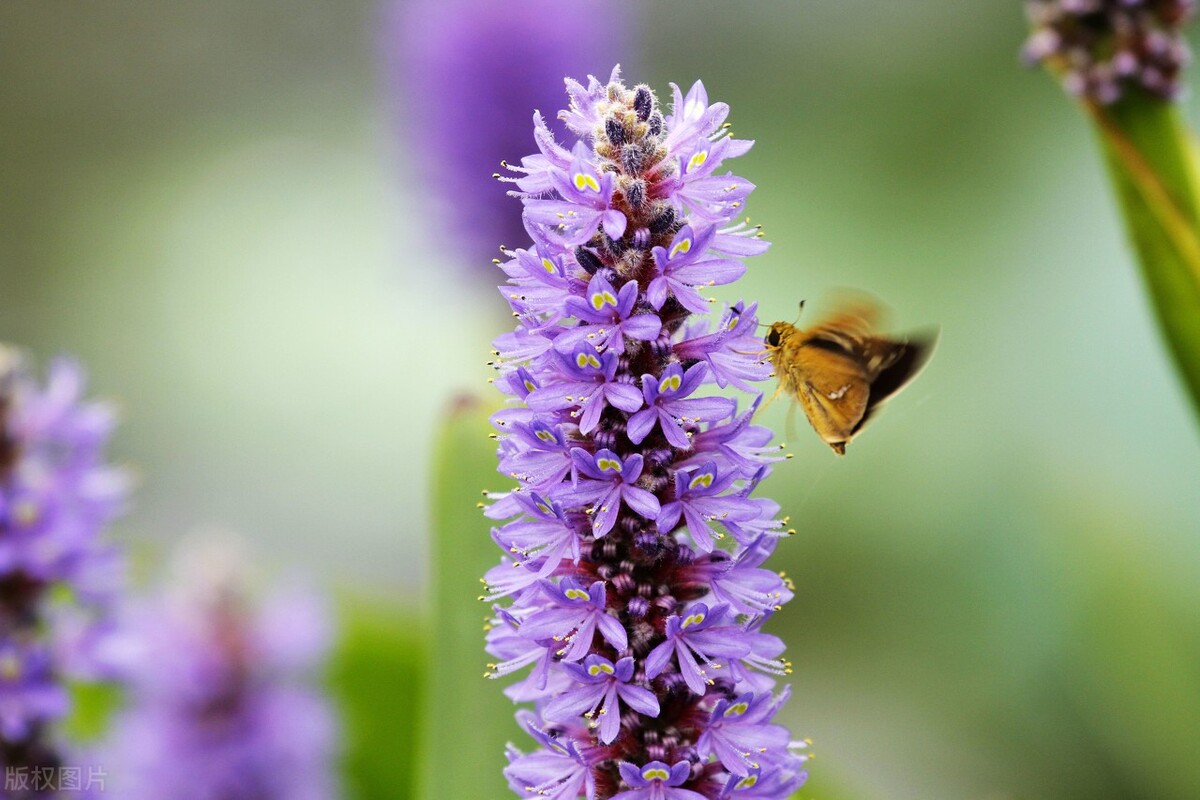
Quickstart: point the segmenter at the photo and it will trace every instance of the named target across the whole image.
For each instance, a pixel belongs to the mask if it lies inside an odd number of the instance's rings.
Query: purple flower
[[[698,696],[706,693],[706,685],[714,682],[706,673],[700,662],[710,663],[714,656],[738,657],[749,653],[749,646],[740,638],[741,628],[727,614],[727,606],[717,606],[711,610],[702,602],[690,608],[684,616],[672,615],[666,619],[665,639],[646,656],[646,673],[648,678],[658,677],[674,661],[689,689]]]
[[[281,586],[260,601],[251,599],[242,553],[223,544],[206,543],[181,550],[165,591],[130,608],[126,629],[125,677],[129,686],[128,705],[117,718],[110,742],[113,784],[121,797],[130,800],[170,797],[179,800],[329,800],[337,795],[332,771],[337,731],[326,699],[313,688],[312,676],[328,649],[329,621],[322,601],[300,585]]]
[[[597,795],[592,769],[599,754],[594,751],[589,753],[578,746],[573,739],[552,736],[539,726],[532,715],[520,712],[518,719],[541,748],[536,753],[524,754],[511,747],[508,754],[510,762],[505,774],[511,788],[518,794],[550,800],[577,800],[581,795],[592,799]]]
[[[599,0],[496,2],[492,0],[393,0],[384,11],[383,43],[394,100],[393,111],[404,159],[415,166],[416,174],[405,177],[430,188],[445,224],[455,229],[461,257],[477,264],[480,278],[499,246],[517,244],[525,235],[519,216],[509,213],[503,190],[491,177],[506,159],[516,159],[526,148],[530,116],[534,109],[552,110],[559,101],[562,75],[592,71],[630,52],[633,7]],[[533,43],[514,57],[511,36]],[[556,125],[550,139],[564,128]]]
[[[709,461],[697,469],[691,470],[680,468],[675,471],[675,499],[665,504],[657,521],[660,530],[667,531],[676,529],[682,515],[693,542],[702,552],[712,552],[715,538],[720,538],[723,534],[714,531],[709,523],[718,522],[733,531],[735,520],[750,521],[759,517],[760,507],[757,502],[728,492],[733,485],[737,473],[731,470],[722,475],[714,461]]]
[[[59,764],[62,757],[50,740],[51,724],[70,711],[64,677],[95,679],[106,676],[106,655],[112,644],[110,611],[123,578],[123,554],[101,536],[106,525],[123,510],[128,481],[124,473],[104,462],[103,450],[115,420],[108,406],[83,401],[84,377],[79,365],[62,358],[52,363],[43,387],[24,369],[15,351],[0,345],[0,762],[5,768],[28,772]],[[20,796],[46,796],[42,791]]]
[[[697,792],[679,787],[691,777],[691,769],[688,762],[680,761],[671,766],[661,761],[652,761],[640,768],[627,762],[620,762],[619,771],[622,778],[631,789],[614,795],[612,800],[706,800],[706,796]]]
[[[623,651],[628,643],[626,631],[618,621],[607,613],[606,593],[604,581],[597,581],[585,590],[574,578],[564,578],[558,585],[544,580],[542,587],[549,600],[539,613],[523,623],[520,628],[522,635],[535,640],[551,640],[568,643],[555,653],[566,662],[580,661],[589,652],[595,634],[599,633],[605,641],[617,651]]]
[[[27,739],[40,721],[56,719],[64,715],[69,708],[66,688],[54,677],[49,653],[41,643],[23,644],[9,640],[0,644],[0,737],[6,742],[20,742]]]
[[[634,662],[632,657],[621,658],[616,664],[601,656],[589,654],[582,665],[575,663],[564,663],[565,669],[576,682],[575,687],[559,695],[543,709],[543,715],[550,720],[575,720],[581,715],[594,720],[598,715],[599,740],[608,745],[616,738],[621,722],[620,703],[654,718],[660,713],[659,700],[650,690],[630,682],[634,674]]]
[[[1042,63],[1057,73],[1068,93],[1102,104],[1110,104],[1121,98],[1127,89],[1136,87],[1163,99],[1177,99],[1182,89],[1180,71],[1191,59],[1181,28],[1195,13],[1195,0],[1026,0],[1027,15],[1034,29],[1023,47],[1022,56],[1029,64]]]
[[[786,751],[789,738],[787,730],[778,725],[766,724],[786,695],[777,701],[767,694],[746,693],[732,700],[721,700],[712,708],[708,725],[696,746],[700,755],[714,754],[731,773],[744,776],[763,768],[762,757]]]
[[[698,431],[700,422],[727,419],[737,407],[733,399],[717,397],[688,398],[704,381],[707,371],[705,364],[695,364],[685,373],[678,363],[667,366],[662,376],[642,375],[642,385],[646,408],[630,416],[627,430],[631,443],[640,444],[658,423],[667,441],[674,447],[685,451],[691,447],[687,434],[689,428]]]
[[[638,485],[643,469],[644,457],[637,453],[628,456],[624,461],[610,450],[602,449],[593,455],[580,448],[572,450],[573,461],[581,477],[575,488],[563,492],[563,499],[573,504],[586,506],[586,513],[593,517],[592,535],[597,538],[604,536],[615,525],[623,503],[631,511],[647,521],[656,519],[661,510],[659,499],[650,491]]]
[[[519,797],[601,800],[714,800],[727,795],[783,798],[804,783],[804,758],[773,719],[787,693],[773,695],[775,679],[789,672],[780,639],[760,631],[763,621],[793,597],[790,583],[761,566],[785,531],[777,503],[751,495],[781,455],[769,430],[750,423],[771,367],[761,361],[754,304],[736,303],[710,323],[708,287],[733,282],[745,272],[744,259],[767,249],[757,230],[735,220],[753,186],[722,166],[752,144],[726,135],[726,105],[710,103],[699,81],[686,94],[675,88],[673,111],[664,115],[648,86],[624,87],[615,71],[608,82],[566,80],[570,107],[559,115],[574,137],[560,145],[540,114],[533,116],[536,153],[522,159],[505,179],[524,203],[524,223],[533,243],[506,252],[502,293],[518,320],[518,329],[495,340],[496,385],[513,403],[493,416],[501,472],[518,483],[510,492],[494,493],[485,514],[499,523],[491,535],[506,554],[484,579],[496,613],[486,639],[494,678],[529,671],[505,693],[532,708],[517,715],[538,746],[528,755],[510,747],[507,780]],[[733,398],[710,395],[713,386],[753,391],[754,399],[742,414]]]

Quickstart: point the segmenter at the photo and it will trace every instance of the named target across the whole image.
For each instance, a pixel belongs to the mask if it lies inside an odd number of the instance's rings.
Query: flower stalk
[[[1023,51],[1028,61],[1045,65],[1080,102],[1096,130],[1123,217],[1166,344],[1190,394],[1195,411],[1200,415],[1200,220],[1195,182],[1197,161],[1193,137],[1173,101],[1183,93],[1182,70],[1191,59],[1181,30],[1194,14],[1195,0],[1034,0],[1027,5],[1034,29]]]
[[[788,530],[776,504],[754,492],[782,455],[769,430],[750,421],[762,397],[755,385],[769,378],[753,304],[734,303],[711,325],[709,287],[734,283],[746,270],[743,260],[768,249],[757,229],[736,221],[754,185],[720,167],[753,145],[728,133],[726,104],[710,104],[700,81],[686,95],[673,86],[673,109],[665,114],[649,86],[625,87],[616,69],[609,81],[565,82],[571,105],[558,116],[578,139],[571,147],[558,144],[537,112],[533,130],[538,149],[502,177],[524,203],[523,221],[534,242],[497,262],[509,278],[501,290],[519,324],[496,342],[496,384],[513,402],[494,416],[501,473],[518,481],[513,491],[492,494],[486,516],[501,522],[491,534],[506,555],[486,576],[486,600],[496,603],[488,637],[492,678],[531,670],[505,692],[515,702],[533,704],[517,716],[538,747],[528,754],[510,746],[506,778],[519,797],[670,800],[785,797],[805,782],[803,746],[773,721],[789,692],[774,693],[775,680],[790,673],[780,639],[762,630],[764,622],[794,595],[789,581],[761,566]],[[748,408],[710,391],[713,387],[753,393]]]

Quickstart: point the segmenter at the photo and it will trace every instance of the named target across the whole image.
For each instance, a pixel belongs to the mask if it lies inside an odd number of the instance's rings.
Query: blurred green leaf
[[[810,776],[801,790],[793,795],[789,800],[852,800],[852,795],[847,789],[845,784],[838,780],[836,774],[837,770],[833,764],[823,759],[814,759],[808,763]]]
[[[1133,242],[1164,338],[1191,394],[1195,410],[1200,414],[1200,239],[1197,235],[1198,215],[1193,181],[1194,165],[1189,134],[1175,106],[1139,92],[1132,92],[1112,107],[1086,106],[1097,126],[1129,234]]]
[[[1115,768],[1128,777],[1127,786],[1138,787],[1136,796],[1163,800],[1200,798],[1200,760],[1196,756],[1196,735],[1200,721],[1200,655],[1194,645],[1195,608],[1163,578],[1163,569],[1149,563],[1139,541],[1111,536],[1082,544],[1086,550],[1076,553],[1077,561],[1087,564],[1090,578],[1075,593],[1075,621],[1066,645],[1076,677],[1069,690]]]
[[[490,439],[489,410],[474,398],[461,398],[453,403],[435,446],[431,598],[431,627],[437,642],[430,652],[429,679],[420,736],[422,752],[417,796],[423,800],[486,800],[510,795],[502,776],[505,743],[517,735],[512,706],[502,693],[502,684],[485,679],[484,624],[488,608],[478,600],[481,576],[498,562],[499,553],[489,534],[489,524],[478,508],[483,488],[497,486],[495,444]]]
[[[417,746],[413,732],[418,726],[419,697],[426,682],[424,632],[420,625],[415,624],[411,610],[374,605],[355,597],[344,602],[342,638],[330,665],[329,681],[339,703],[343,735],[346,796],[358,800],[408,800],[413,797],[411,785]]]
[[[61,733],[71,742],[90,742],[98,740],[105,732],[113,712],[119,707],[122,692],[115,685],[100,683],[72,683],[70,687],[71,701],[71,713],[64,722]]]

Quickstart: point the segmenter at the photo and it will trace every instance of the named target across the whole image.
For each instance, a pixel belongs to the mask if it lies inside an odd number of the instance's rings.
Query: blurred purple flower
[[[165,591],[132,607],[126,629],[125,672],[130,694],[130,706],[117,717],[111,741],[112,784],[125,800],[328,800],[338,796],[332,771],[337,730],[327,701],[311,684],[327,648],[330,628],[326,608],[313,593],[297,585],[277,589],[258,604],[251,600],[242,551],[224,544],[211,542],[183,549]]]
[[[115,420],[108,406],[81,401],[84,385],[83,372],[75,362],[60,358],[51,365],[44,388],[24,369],[15,350],[0,345],[0,767],[17,776],[57,767],[63,757],[51,740],[49,724],[65,715],[71,706],[63,682],[64,676],[94,677],[104,669],[99,654],[107,644],[110,611],[123,578],[123,553],[100,536],[106,524],[123,510],[128,486],[127,475],[104,462],[103,451]],[[32,787],[4,797],[44,797],[50,793]]]
[[[438,229],[452,228],[454,234],[438,240],[457,242],[459,250],[447,256],[475,265],[480,287],[489,286],[485,270],[502,245],[518,243],[527,235],[506,202],[504,189],[493,177],[505,159],[514,160],[526,151],[532,110],[558,108],[563,74],[585,74],[617,61],[630,61],[633,6],[610,0],[524,0],[515,3],[490,0],[397,0],[386,9],[383,33],[396,122],[402,136],[400,150],[406,162],[414,165],[423,200],[440,206]]]
[[[1028,64],[1041,63],[1055,69],[1068,93],[1102,104],[1116,103],[1130,87],[1138,87],[1152,95],[1171,100],[1177,99],[1182,91],[1181,69],[1190,61],[1190,52],[1181,29],[1195,14],[1196,0],[1026,0],[1026,11],[1033,29],[1022,50],[1022,56]]]

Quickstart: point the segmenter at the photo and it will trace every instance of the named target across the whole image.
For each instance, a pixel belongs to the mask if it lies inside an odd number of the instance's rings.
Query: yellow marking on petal
[[[707,488],[711,487],[715,476],[711,472],[707,472],[696,475],[689,483],[689,489],[694,489],[700,487]]]
[[[581,589],[572,588],[564,592],[565,598],[572,600],[586,600],[590,598],[590,595],[585,591]]]
[[[707,160],[708,156],[708,151],[702,150],[694,154],[690,159],[687,168],[687,172],[690,172],[704,164]]]
[[[580,191],[587,189],[597,193],[600,193],[600,185],[595,175],[584,173],[576,173],[574,176],[574,184],[576,189]]]
[[[739,781],[734,788],[738,789],[743,789],[750,788],[756,785],[758,781],[758,775],[749,775]]]
[[[543,258],[541,263],[543,267],[547,273],[554,274],[557,272],[556,268],[554,264],[551,260],[547,258]]]
[[[548,431],[543,430],[539,430],[536,434],[539,439],[546,442],[550,442],[555,441],[554,435]]]
[[[735,716],[742,716],[748,709],[748,705],[745,701],[732,705],[724,712],[724,716],[728,717]]]
[[[538,388],[535,383],[530,380],[525,380],[523,384],[527,391],[532,392]]]
[[[660,383],[659,388],[660,394],[670,391],[677,391],[681,385],[681,376],[674,374],[664,378]]]
[[[615,459],[601,458],[596,461],[597,468],[602,471],[619,471],[623,468],[621,462]]]
[[[684,238],[675,244],[672,248],[669,255],[670,258],[674,258],[677,254],[690,252],[692,245],[692,238]]]
[[[615,673],[614,667],[608,664],[595,664],[588,668],[588,674],[594,677],[597,676],[601,673],[603,673],[611,675]]]
[[[595,369],[600,368],[601,364],[599,360],[594,354],[584,353],[580,352],[576,357],[577,367],[584,368],[589,366]]]
[[[591,300],[594,309],[598,311],[606,305],[617,306],[617,298],[610,292],[604,291],[593,294]]]
[[[665,781],[669,779],[670,775],[667,770],[660,768],[655,768],[651,769],[644,769],[642,773],[643,779],[648,781],[655,780],[660,780]]]
[[[686,628],[700,624],[705,620],[706,616],[702,613],[693,613],[684,618],[681,627]]]

